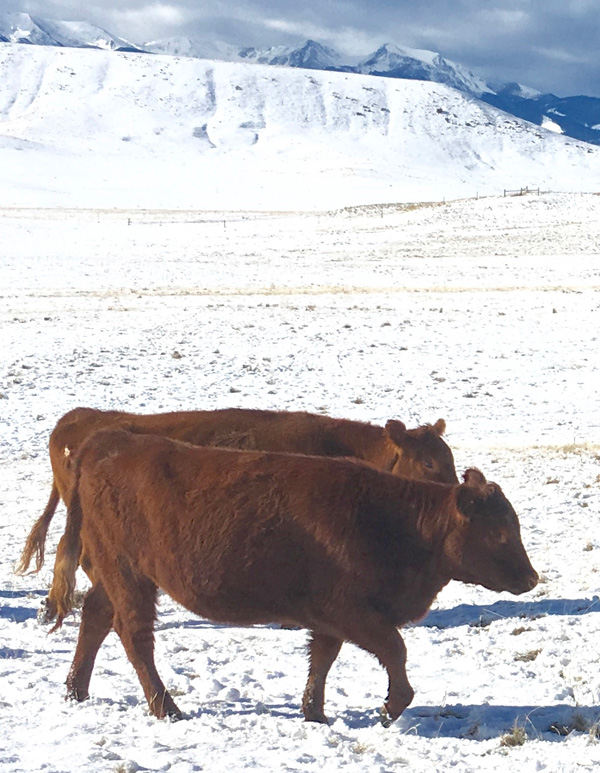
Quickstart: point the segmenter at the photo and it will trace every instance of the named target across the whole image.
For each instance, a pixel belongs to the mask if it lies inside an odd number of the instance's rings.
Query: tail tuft
[[[81,539],[80,534],[82,518],[82,513],[78,489],[76,484],[68,511],[65,531],[59,543],[55,561],[53,582],[48,597],[48,608],[56,609],[56,622],[50,632],[51,633],[60,628],[65,617],[72,611],[74,604],[74,595],[76,584],[76,574],[81,552]]]
[[[33,557],[35,556],[35,568],[32,573],[38,573],[43,566],[45,553],[45,543],[49,526],[55,512],[57,506],[60,500],[59,492],[55,481],[53,481],[50,497],[43,513],[35,523],[30,532],[26,541],[19,563],[15,569],[15,573],[19,575],[23,575],[27,573]]]

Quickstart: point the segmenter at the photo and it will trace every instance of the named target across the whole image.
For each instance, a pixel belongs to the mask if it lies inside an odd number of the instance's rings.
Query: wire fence
[[[324,211],[219,210],[139,209],[56,207],[40,207],[0,206],[0,218],[59,221],[76,220],[82,222],[139,224],[158,225],[180,224],[209,225],[219,225],[226,230],[227,225],[247,221],[283,219],[292,215],[339,216],[366,215],[370,214],[383,217],[387,213],[406,211],[417,209],[450,205],[456,202],[500,197],[500,193],[488,193],[482,194],[478,192],[470,196],[453,198],[441,197],[437,200],[406,202],[395,202],[351,205]],[[586,191],[572,192],[544,190],[539,187],[527,186],[513,189],[503,189],[502,196],[507,197],[569,193],[575,195],[600,195],[598,191]]]
[[[534,194],[539,196],[541,193],[540,187],[534,188],[528,186],[517,189],[504,189],[504,197],[511,196],[521,196],[529,194]]]

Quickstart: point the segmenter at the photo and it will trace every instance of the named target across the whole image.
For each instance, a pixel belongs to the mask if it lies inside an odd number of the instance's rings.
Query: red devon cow
[[[451,485],[405,480],[353,460],[192,446],[161,437],[106,430],[94,434],[80,449],[66,529],[58,548],[52,594],[58,605],[57,629],[71,609],[77,567],[80,562],[93,583],[84,601],[78,644],[67,682],[69,697],[86,699],[96,653],[113,626],[140,680],[152,714],[158,717],[182,716],[155,669],[153,653],[153,628],[158,587],[194,613],[212,621],[241,625],[277,623],[310,629],[310,671],[302,703],[305,719],[324,723],[324,691],[327,674],[344,641],[350,641],[376,656],[389,674],[389,693],[383,710],[394,721],[412,701],[413,693],[405,672],[406,649],[397,627],[424,615],[440,590],[452,579],[518,595],[534,588],[538,579],[522,544],[517,516],[499,487],[474,469],[467,470],[462,484]]]
[[[121,428],[138,433],[162,435],[194,444],[331,456],[351,456],[367,461],[379,468],[403,477],[452,483],[457,481],[452,452],[442,438],[446,423],[440,419],[434,424],[408,430],[401,421],[389,420],[385,428],[365,423],[300,412],[284,412],[242,409],[182,412],[145,415],[78,407],[60,419],[50,437],[49,450],[54,479],[48,504],[29,534],[17,571],[25,574],[35,554],[37,572],[42,568],[47,531],[60,499],[68,506],[73,479],[73,455],[84,440],[95,431],[105,428]],[[54,618],[53,602],[48,598],[47,618]]]

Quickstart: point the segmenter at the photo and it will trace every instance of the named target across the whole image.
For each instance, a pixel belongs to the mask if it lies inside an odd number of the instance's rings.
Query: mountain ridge
[[[0,41],[36,45],[45,45],[63,47],[88,48],[98,48],[106,50],[139,52],[146,53],[145,49],[113,34],[104,29],[83,21],[65,21],[48,19],[35,15],[24,13],[0,13]]]

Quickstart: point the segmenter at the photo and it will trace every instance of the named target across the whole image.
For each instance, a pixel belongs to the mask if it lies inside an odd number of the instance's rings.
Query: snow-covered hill
[[[157,53],[172,53],[230,61],[248,60],[266,64],[369,74],[392,78],[426,80],[450,86],[542,127],[553,119],[559,131],[573,138],[600,145],[600,99],[586,96],[569,96],[560,98],[551,93],[544,94],[520,83],[487,83],[462,65],[443,57],[440,53],[386,43],[367,56],[343,56],[331,48],[310,39],[299,47],[239,48],[219,43],[202,41],[195,38],[182,37],[155,41],[143,45],[145,49]]]
[[[557,190],[596,190],[600,185],[600,150],[528,124],[451,88],[432,83],[173,57],[5,44],[0,47],[0,146],[4,160],[0,172],[0,194],[6,205],[89,205],[107,207],[310,209],[374,202],[433,200],[488,194],[530,185]]]
[[[64,47],[94,48],[155,53],[234,62],[241,61],[298,68],[370,74],[391,78],[426,80],[451,86],[521,118],[542,126],[553,120],[558,130],[573,138],[600,145],[600,98],[580,96],[560,98],[552,94],[543,94],[520,84],[487,83],[460,64],[432,51],[386,43],[370,54],[356,53],[344,55],[312,39],[296,46],[271,46],[260,48],[236,45],[185,34],[156,40],[137,45],[84,21],[62,21],[21,13],[0,13],[0,42],[13,42]]]

